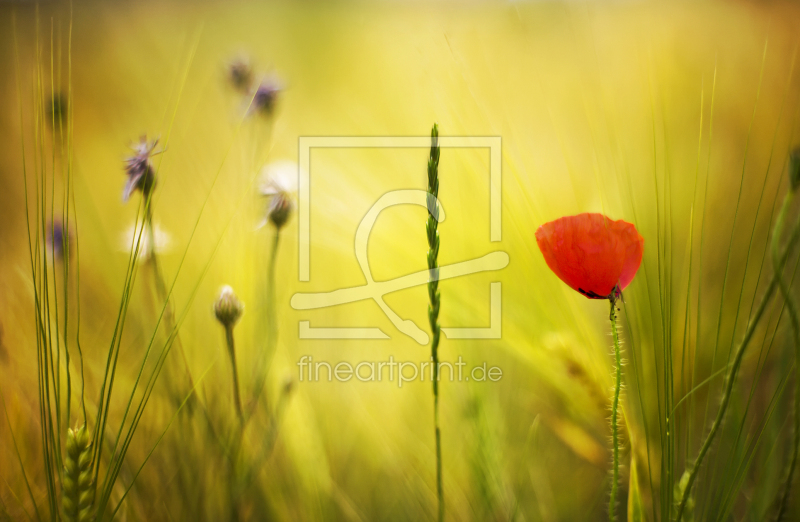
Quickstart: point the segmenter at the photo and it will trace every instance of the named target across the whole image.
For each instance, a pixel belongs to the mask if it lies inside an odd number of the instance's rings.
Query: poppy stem
[[[618,414],[621,386],[622,372],[622,368],[620,344],[616,318],[616,300],[612,296],[609,300],[610,304],[610,317],[611,327],[615,356],[615,382],[614,395],[612,405],[612,416],[611,420],[613,453],[611,493],[609,507],[609,521],[616,521],[616,503],[619,480],[619,445],[618,422]]]
[[[429,272],[428,292],[430,302],[428,308],[429,321],[432,333],[431,354],[433,368],[432,373],[434,404],[434,417],[436,460],[436,478],[438,505],[437,521],[443,522],[445,511],[442,474],[441,437],[439,421],[439,368],[438,349],[441,331],[438,319],[440,304],[440,294],[438,290],[438,257],[439,247],[438,220],[439,214],[438,191],[439,186],[438,169],[440,149],[438,145],[438,126],[434,124],[431,133],[431,146],[428,167],[427,206],[429,214],[426,224],[427,239],[429,247],[427,255],[427,260]]]
[[[737,349],[732,362],[725,376],[723,397],[717,415],[705,440],[702,445],[697,458],[689,471],[688,480],[677,509],[676,522],[680,522],[683,513],[690,496],[693,484],[696,478],[703,460],[709,449],[721,425],[729,403],[734,383],[746,348],[751,340],[772,296],[779,284],[778,280],[791,250],[800,236],[800,220],[798,220],[786,245],[778,260],[777,264],[773,261],[775,268],[772,278],[752,318],[749,322],[743,338]],[[776,229],[779,222],[783,220],[785,216],[780,216],[776,223]]]

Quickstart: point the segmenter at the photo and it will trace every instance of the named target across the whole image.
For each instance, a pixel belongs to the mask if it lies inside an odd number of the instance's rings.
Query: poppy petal
[[[613,292],[617,285],[621,291],[629,285],[640,265],[642,260],[644,240],[633,225],[621,220],[615,221],[599,213],[586,213],[564,217],[542,225],[536,232],[537,243],[549,268],[564,282],[587,297],[605,299]]]

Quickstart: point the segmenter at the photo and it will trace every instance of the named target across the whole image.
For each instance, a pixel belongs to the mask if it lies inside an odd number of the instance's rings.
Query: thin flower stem
[[[774,228],[771,247],[774,272],[779,289],[784,299],[790,317],[792,329],[792,338],[795,350],[796,361],[800,361],[800,328],[796,305],[791,296],[788,284],[782,278],[783,267],[779,262],[780,242],[786,217],[791,207],[794,198],[795,190],[790,190],[786,195]],[[794,475],[796,469],[800,444],[800,367],[795,363],[795,394],[793,399],[794,421],[793,448],[786,479],[776,518],[778,522],[785,516]]]
[[[273,240],[267,272],[268,277],[267,286],[267,300],[266,307],[267,323],[266,344],[262,359],[257,366],[253,395],[247,409],[246,422],[255,413],[266,382],[266,375],[276,348],[277,336],[276,293],[275,287],[277,254],[279,248],[280,228],[276,228],[274,233]]]
[[[240,395],[240,391],[238,371],[235,352],[235,347],[233,331],[233,325],[231,324],[225,327],[227,347],[229,352],[232,367],[233,379],[233,383],[234,401],[236,409],[240,422],[244,420]]]
[[[156,240],[153,222],[152,207],[152,196],[145,202],[145,219],[148,230],[150,244],[149,259],[153,268],[155,285],[159,300],[162,302],[166,331],[172,331],[175,326],[175,322],[170,301],[169,296],[160,267],[156,253]],[[185,371],[188,379],[188,385],[190,390],[194,390],[195,386],[189,365],[179,334],[176,329],[173,344],[177,345],[180,354],[183,362]],[[193,397],[198,398],[198,394],[196,392]]]
[[[440,150],[438,143],[438,127],[435,123],[431,132],[431,146],[428,167],[427,205],[429,214],[426,224],[427,237],[429,248],[427,255],[427,261],[430,274],[428,289],[430,303],[428,309],[429,321],[432,333],[431,352],[433,368],[432,375],[434,403],[434,419],[436,454],[436,469],[438,508],[438,521],[443,522],[445,510],[442,475],[441,434],[439,420],[439,366],[438,349],[441,331],[438,319],[440,304],[440,294],[438,290],[438,255],[439,249],[438,216],[439,209],[438,198],[439,181],[438,176],[438,169]]]
[[[244,478],[240,481],[239,486],[240,490],[238,495],[242,494],[242,489],[251,485],[255,477],[262,469],[271,456],[279,435],[279,431],[290,395],[290,390],[285,386],[279,397],[275,408],[275,412],[271,414],[271,420],[264,438],[265,441],[258,456],[248,460],[247,465],[247,469],[244,473]]]
[[[795,224],[794,228],[785,248],[779,258],[775,272],[753,316],[749,322],[741,342],[737,348],[734,358],[726,374],[722,400],[716,417],[706,438],[701,447],[696,460],[689,472],[688,480],[677,509],[676,522],[680,522],[683,513],[690,496],[693,484],[696,479],[703,460],[709,449],[721,425],[729,403],[732,390],[745,351],[755,332],[756,328],[762,317],[773,294],[778,286],[778,279],[792,248],[800,236],[800,219]]]
[[[610,303],[610,317],[611,327],[615,356],[615,384],[613,401],[612,406],[612,416],[611,420],[613,455],[611,493],[609,507],[609,521],[616,521],[616,506],[619,478],[619,446],[618,423],[618,413],[620,396],[622,373],[622,366],[620,350],[620,343],[617,325],[616,308],[616,303],[614,299],[609,299]]]
[[[276,262],[280,236],[280,229],[276,228],[273,239],[268,270],[268,301],[267,305],[268,311],[268,318],[270,330],[273,340],[273,344],[277,333],[276,328],[277,319],[276,316],[276,291],[275,287],[276,273]]]

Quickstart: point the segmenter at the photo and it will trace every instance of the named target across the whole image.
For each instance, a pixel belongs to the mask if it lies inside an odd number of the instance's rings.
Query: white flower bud
[[[244,304],[239,300],[230,286],[225,285],[221,290],[220,294],[214,306],[215,315],[220,323],[227,328],[234,326],[241,316],[244,310]]]

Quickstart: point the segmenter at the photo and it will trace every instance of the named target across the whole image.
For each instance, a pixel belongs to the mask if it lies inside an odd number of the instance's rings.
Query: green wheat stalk
[[[782,276],[783,267],[779,263],[779,248],[785,220],[793,202],[800,180],[800,165],[798,165],[798,152],[796,151],[790,156],[790,176],[791,186],[789,191],[786,195],[774,228],[771,247],[773,266],[779,289],[784,299],[790,318],[792,330],[792,336],[795,352],[795,372],[794,419],[793,448],[784,488],[779,505],[776,520],[782,520],[787,508],[800,447],[800,382],[800,368],[797,363],[800,359],[800,323],[795,302],[792,298],[788,285]]]
[[[765,329],[764,339],[759,356],[759,362],[756,366],[757,370],[750,391],[732,448],[739,448],[745,428],[745,422],[752,404],[763,366],[762,362],[766,356],[764,350],[767,334]],[[788,96],[794,69],[795,60],[793,55],[792,66],[787,77],[786,88],[781,103],[781,108],[776,125],[766,169],[767,174],[773,161],[774,152],[783,116],[783,112]],[[750,237],[748,248],[748,259],[745,263],[745,274],[749,263],[749,253],[753,250],[754,240],[758,237],[756,233],[756,224],[763,202],[769,176],[765,175],[762,185],[758,204],[756,208],[756,215]],[[733,488],[724,493],[724,488],[720,488],[717,494],[711,498],[715,501],[722,501],[724,509],[718,507],[714,509],[719,513],[717,520],[724,519],[723,513],[729,509],[734,493],[737,488]],[[770,245],[768,241],[765,249],[758,272],[757,281],[760,281],[770,253]],[[777,183],[775,195],[772,200],[772,207],[769,212],[771,226],[775,215],[775,210],[781,183]],[[736,459],[729,459],[722,476],[728,477],[736,463]],[[739,301],[737,305],[737,313],[733,323],[737,324],[744,293],[743,287],[739,295]],[[716,463],[722,453],[718,451],[715,457],[715,464],[711,469],[716,470],[712,474],[712,483],[717,471]],[[729,355],[733,353],[735,338],[732,336],[728,350]],[[747,469],[742,467],[746,463],[740,462],[736,471],[737,475]],[[754,294],[747,314],[751,314],[756,298]],[[717,504],[707,502],[704,510],[709,509],[709,505],[713,506]],[[734,480],[734,484],[741,481]],[[769,354],[769,349],[765,352]],[[767,324],[771,323],[768,319]]]
[[[729,404],[734,383],[746,349],[751,340],[772,296],[779,284],[780,275],[791,250],[800,235],[800,219],[795,224],[794,228],[785,248],[774,263],[775,271],[762,299],[748,325],[741,342],[737,348],[731,364],[726,372],[723,397],[718,412],[709,432],[701,447],[697,458],[688,473],[688,478],[677,510],[676,521],[680,521],[690,496],[692,488],[704,458],[710,448],[721,425]]]
[[[434,403],[434,420],[436,451],[436,466],[438,509],[438,522],[443,521],[445,510],[442,477],[441,437],[439,421],[439,399],[438,372],[439,368],[438,349],[441,332],[438,320],[440,305],[440,293],[438,289],[438,256],[440,244],[438,230],[438,220],[439,214],[438,193],[439,185],[438,170],[440,151],[438,143],[438,126],[434,123],[431,133],[431,146],[428,164],[427,206],[429,214],[426,224],[426,228],[428,244],[427,262],[430,275],[428,286],[429,302],[428,313],[429,321],[432,333],[431,352],[433,367],[432,375]]]
[[[67,432],[66,445],[66,454],[64,462],[64,472],[62,482],[62,508],[67,522],[82,522],[92,520],[92,510],[94,498],[94,491],[92,477],[92,444],[85,424],[76,430],[69,428]]]

